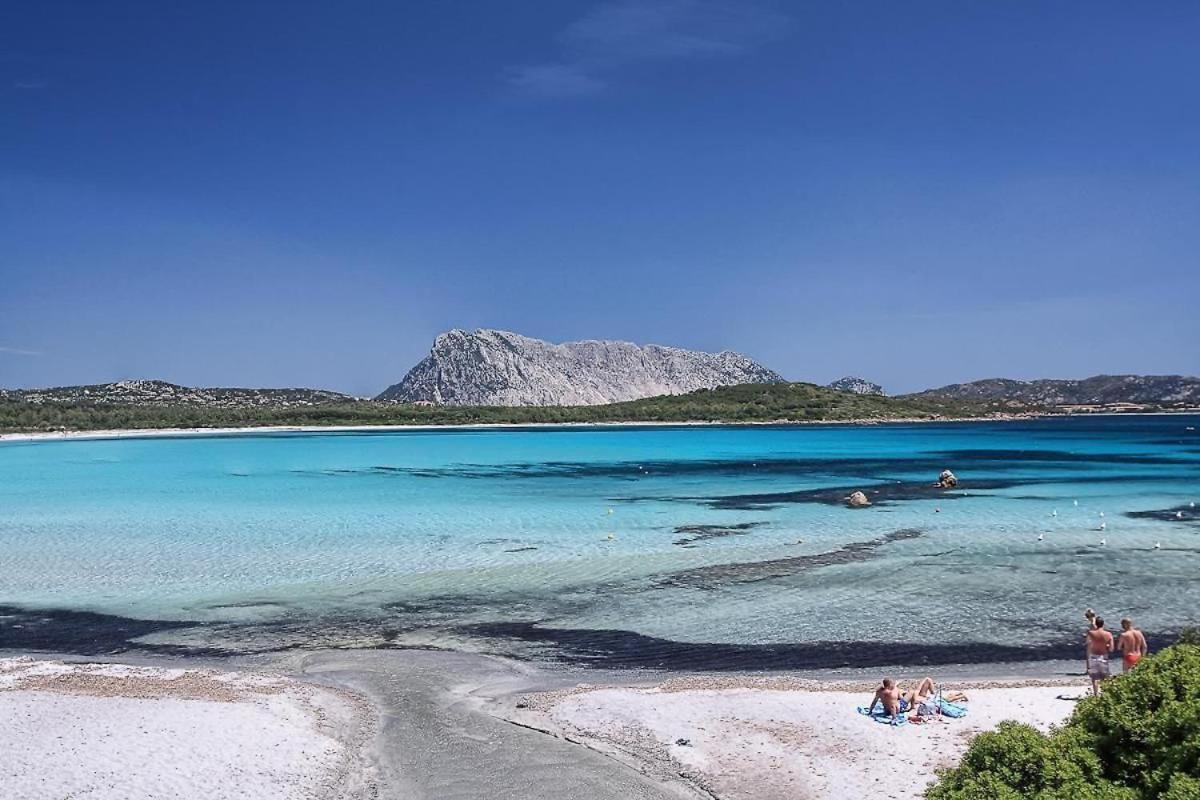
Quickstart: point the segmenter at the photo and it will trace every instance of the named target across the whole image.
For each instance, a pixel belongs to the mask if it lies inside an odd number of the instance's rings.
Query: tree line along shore
[[[892,397],[856,394],[804,383],[746,384],[602,405],[580,406],[468,406],[412,404],[365,400],[279,405],[214,406],[201,403],[147,404],[109,402],[102,399],[59,402],[0,399],[0,432],[15,433],[73,431],[202,428],[321,426],[620,423],[710,422],[717,423],[813,422],[969,419],[1043,413],[1045,409],[1017,407],[1005,403],[916,396]]]

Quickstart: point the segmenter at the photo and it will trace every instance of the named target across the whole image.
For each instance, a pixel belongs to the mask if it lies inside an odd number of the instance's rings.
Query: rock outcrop
[[[958,479],[951,470],[947,469],[941,472],[935,486],[942,488],[955,488],[958,484]]]
[[[595,405],[746,383],[775,383],[784,380],[778,374],[743,355],[729,351],[713,354],[655,345],[642,346],[622,341],[588,341],[554,344],[508,332],[487,329],[470,332],[456,329],[437,337],[430,353],[399,382],[377,396],[378,401],[423,402],[452,405],[538,406],[561,405]]]
[[[871,504],[864,492],[860,491],[855,491],[846,498],[847,505],[852,508],[860,508],[870,506]]]
[[[875,383],[858,377],[847,376],[827,384],[827,388],[850,393],[864,395],[872,395],[885,396],[885,393],[881,385]]]

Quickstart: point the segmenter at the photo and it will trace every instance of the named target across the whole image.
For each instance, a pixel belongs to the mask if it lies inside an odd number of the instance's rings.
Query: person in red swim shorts
[[[1121,623],[1122,631],[1117,642],[1117,648],[1122,654],[1124,672],[1129,672],[1148,651],[1146,640],[1142,632],[1134,627],[1131,618],[1122,618]]]

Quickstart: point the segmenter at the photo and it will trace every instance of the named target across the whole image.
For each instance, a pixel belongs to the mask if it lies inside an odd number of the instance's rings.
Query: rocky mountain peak
[[[782,382],[780,375],[739,353],[727,351],[715,354],[658,345],[641,346],[625,341],[591,340],[555,344],[507,331],[482,329],[471,332],[455,329],[437,336],[429,355],[414,367],[401,382],[388,388],[376,399],[401,402],[426,402],[455,405],[593,405],[744,383]]]

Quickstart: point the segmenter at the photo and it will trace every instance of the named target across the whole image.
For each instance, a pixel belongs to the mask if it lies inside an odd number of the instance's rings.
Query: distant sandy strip
[[[688,421],[555,422],[548,423],[394,424],[334,426],[266,426],[195,428],[131,429],[83,431],[62,431],[23,433],[0,433],[0,442],[93,439],[106,439],[247,434],[347,432],[521,429],[656,427],[773,426],[839,426],[1024,421],[1047,417],[1070,416],[1045,413],[1009,414],[972,418],[910,418],[823,420],[731,421]],[[1097,413],[1088,416],[1111,416]]]
[[[43,800],[47,798],[87,798],[91,800],[137,800],[174,797],[183,798],[281,800],[344,799],[373,796],[369,769],[359,762],[371,727],[369,708],[351,695],[278,677],[257,674],[110,665],[88,665],[17,658],[0,660],[0,793],[7,800]]]
[[[869,704],[871,692],[814,689],[811,682],[774,679],[713,679],[697,677],[673,680],[655,687],[587,687],[525,696],[512,719],[588,745],[626,761],[677,771],[720,800],[843,800],[847,798],[919,798],[935,777],[934,770],[957,763],[974,735],[1010,718],[1045,730],[1068,719],[1076,704],[1070,699],[1084,696],[1087,687],[1078,685],[966,688],[968,713],[964,718],[896,727],[876,722],[856,712],[857,706]]]

